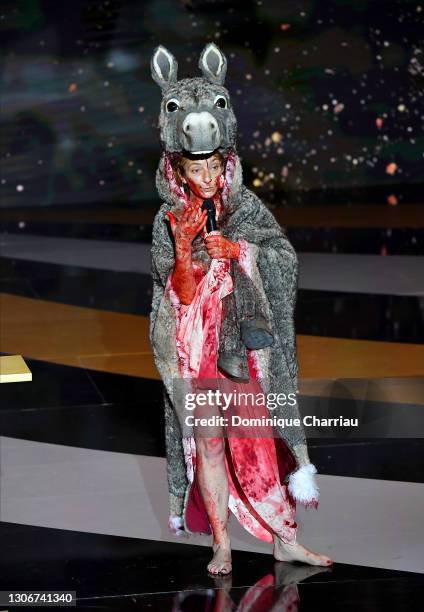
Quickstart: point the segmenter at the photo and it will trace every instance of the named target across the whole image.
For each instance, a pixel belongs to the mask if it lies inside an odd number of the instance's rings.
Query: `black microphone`
[[[208,233],[217,230],[216,215],[216,211],[213,199],[205,199],[202,205],[202,210],[207,210],[207,216],[206,229]]]

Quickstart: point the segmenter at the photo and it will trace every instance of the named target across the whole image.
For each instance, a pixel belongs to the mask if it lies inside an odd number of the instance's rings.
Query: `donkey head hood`
[[[237,122],[231,104],[229,92],[224,86],[227,64],[225,56],[214,43],[209,43],[202,52],[198,64],[204,77],[187,78],[177,81],[178,64],[173,55],[164,47],[160,45],[154,50],[151,62],[152,77],[162,90],[161,110],[159,118],[160,136],[164,150],[168,152],[187,152],[201,155],[210,154],[217,149],[235,149],[236,145]]]
[[[152,77],[162,90],[162,99],[159,119],[160,137],[164,151],[162,155],[156,175],[156,187],[161,198],[178,206],[186,204],[187,196],[175,179],[172,164],[173,157],[186,154],[202,158],[208,157],[218,150],[225,158],[225,182],[221,195],[224,206],[228,212],[235,206],[237,199],[233,197],[239,191],[243,181],[241,164],[236,151],[237,122],[232,108],[228,90],[223,85],[227,68],[227,61],[224,55],[214,43],[209,43],[202,52],[198,64],[203,76],[177,80],[177,60],[162,44],[154,50],[151,61],[151,69]]]

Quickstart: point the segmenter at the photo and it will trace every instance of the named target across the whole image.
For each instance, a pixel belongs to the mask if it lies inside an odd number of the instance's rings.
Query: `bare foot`
[[[274,549],[273,553],[276,560],[281,561],[297,561],[313,565],[323,566],[327,567],[333,564],[333,561],[327,556],[312,552],[301,545],[297,543],[293,544],[284,543],[275,533],[274,535]]]
[[[213,549],[214,555],[207,567],[208,572],[215,575],[219,574],[224,575],[231,573],[232,569],[231,558],[231,550],[229,544],[224,545],[218,544],[213,544]]]

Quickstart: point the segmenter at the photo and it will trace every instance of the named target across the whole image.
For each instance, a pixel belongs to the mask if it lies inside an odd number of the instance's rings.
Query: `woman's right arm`
[[[172,282],[172,286],[182,304],[189,305],[192,301],[195,293],[196,287],[192,263],[192,244],[190,241],[181,239],[175,242],[175,264],[171,282]]]
[[[187,208],[182,215],[178,222],[170,211],[167,212],[175,244],[175,261],[174,270],[172,276],[172,286],[181,303],[188,306],[192,301],[194,297],[197,285],[195,280],[192,262],[192,242],[201,229],[206,225],[207,215],[206,211],[201,211],[196,204]]]

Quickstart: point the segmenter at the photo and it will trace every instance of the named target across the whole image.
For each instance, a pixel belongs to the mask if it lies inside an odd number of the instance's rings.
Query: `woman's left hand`
[[[240,246],[238,242],[233,242],[221,235],[217,234],[212,234],[205,237],[205,242],[208,253],[211,258],[218,259],[223,259],[227,258],[232,259],[238,259],[240,254]]]

